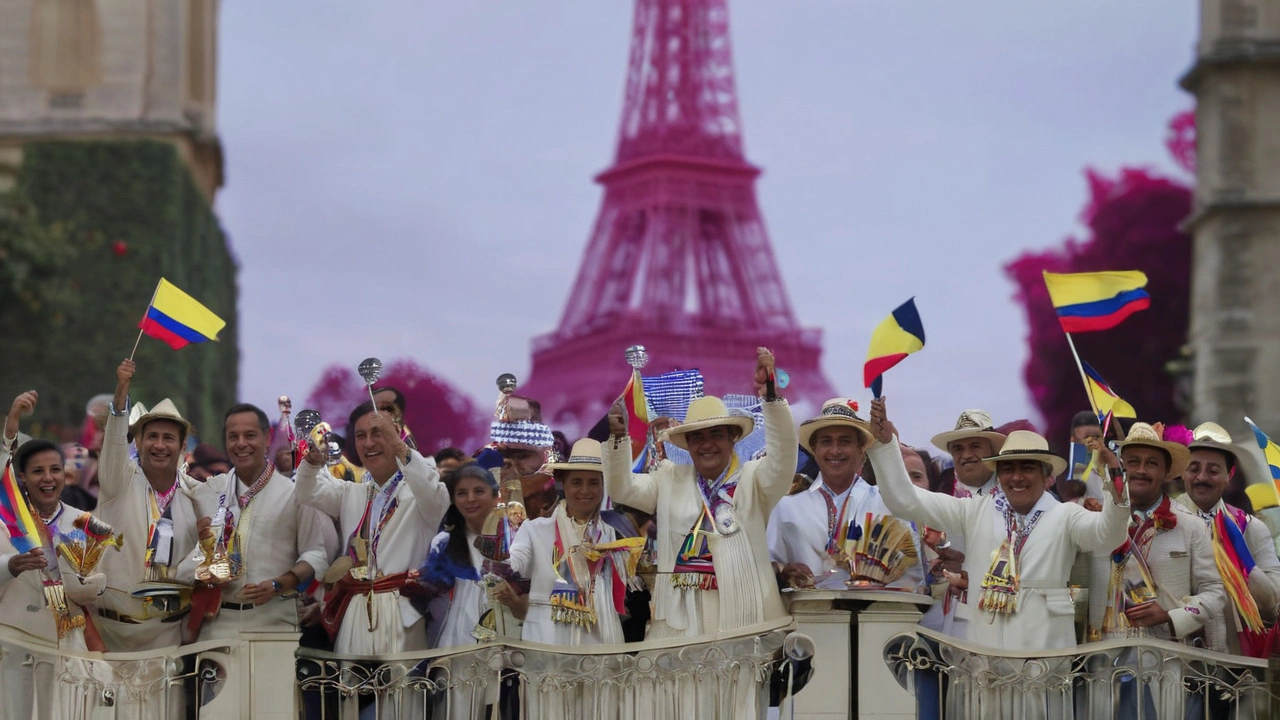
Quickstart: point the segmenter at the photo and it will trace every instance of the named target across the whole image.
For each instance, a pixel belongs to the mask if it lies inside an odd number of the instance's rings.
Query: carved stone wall
[[[191,168],[198,185],[210,200],[222,182],[222,157],[216,134],[216,25],[219,0],[0,0],[0,146],[15,147],[35,139],[163,139],[174,143]]]
[[[1280,0],[1201,0],[1201,34],[1195,64],[1181,82],[1197,99],[1197,181],[1195,213],[1188,223],[1194,237],[1191,337],[1195,368],[1193,420],[1218,420],[1235,434],[1247,432],[1242,417],[1248,415],[1275,436],[1280,430],[1280,120]]]

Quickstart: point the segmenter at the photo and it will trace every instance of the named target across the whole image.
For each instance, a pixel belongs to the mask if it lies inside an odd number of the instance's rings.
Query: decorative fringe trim
[[[1017,612],[1019,591],[1017,579],[1010,579],[988,573],[984,579],[982,592],[979,602],[979,609],[998,614],[1009,614]]]
[[[671,575],[671,586],[677,590],[719,590],[716,574],[711,573],[690,572],[678,572]]]
[[[553,622],[575,625],[586,628],[594,627],[597,620],[594,609],[582,603],[581,594],[574,592],[554,592],[550,595],[551,615]]]

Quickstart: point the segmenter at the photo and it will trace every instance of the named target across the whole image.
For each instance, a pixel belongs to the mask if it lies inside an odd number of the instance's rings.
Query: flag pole
[[[143,319],[140,322],[140,329],[134,345],[129,357],[130,362],[133,360],[140,343],[141,338],[144,334],[144,330],[141,326],[145,320],[147,311],[150,310],[154,303],[155,298],[158,294],[158,290],[160,286],[160,281],[158,281],[152,297],[144,311]]]

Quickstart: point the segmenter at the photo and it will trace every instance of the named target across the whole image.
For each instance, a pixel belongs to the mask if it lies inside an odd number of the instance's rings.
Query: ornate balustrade
[[[1167,641],[1143,638],[1098,642],[1052,652],[1003,652],[967,643],[921,627],[894,636],[884,645],[883,658],[899,685],[915,694],[919,718],[993,720],[997,718],[1145,718],[1151,720],[1170,718],[1269,718],[1280,711],[1280,697],[1272,685],[1280,675],[1270,669],[1267,661],[1212,652]]]
[[[682,641],[652,641],[636,644],[572,648],[514,641],[376,657],[346,656],[303,648],[298,650],[298,688],[313,717],[333,719],[421,717],[430,705],[432,718],[550,718],[579,717],[632,720],[765,717],[769,698],[769,682],[793,626],[789,618],[729,634]]]

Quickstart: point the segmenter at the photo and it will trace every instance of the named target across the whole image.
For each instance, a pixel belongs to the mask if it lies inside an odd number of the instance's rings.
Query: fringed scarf
[[[1247,516],[1242,510],[1224,505],[1209,523],[1213,538],[1214,558],[1225,587],[1246,629],[1253,632],[1262,632],[1263,623],[1257,603],[1248,587],[1248,577],[1256,565],[1245,539],[1243,532],[1248,522]]]
[[[735,452],[725,471],[713,482],[709,482],[699,474],[695,478],[703,503],[703,508],[677,554],[671,578],[671,586],[676,589],[719,590],[715,570],[713,553],[710,543],[711,536],[718,534],[715,522],[715,510],[725,504],[732,505],[732,500],[737,488],[737,474],[740,468],[740,462]]]
[[[613,567],[611,591],[615,609],[624,607],[626,586],[635,576],[639,556],[645,538],[627,538],[619,540],[605,540],[613,536],[613,530],[601,521],[598,514],[582,527],[570,517],[563,500],[554,511],[555,534],[551,562],[554,578],[549,598],[553,622],[575,625],[586,628],[596,626],[595,598],[596,582],[607,564]]]
[[[998,614],[1009,614],[1017,612],[1020,586],[1020,554],[1031,533],[1044,513],[1044,509],[1036,509],[1020,523],[1004,493],[994,494],[995,508],[1002,512],[1006,530],[1006,536],[995,556],[982,582],[978,609]]]
[[[1128,608],[1156,599],[1158,590],[1147,561],[1150,546],[1157,532],[1165,532],[1176,527],[1177,519],[1172,510],[1171,499],[1165,494],[1155,509],[1144,517],[1136,513],[1131,523],[1126,541],[1111,554],[1112,565],[1107,594],[1108,603],[1104,615],[1101,632],[1103,637],[1134,634],[1125,614]]]

